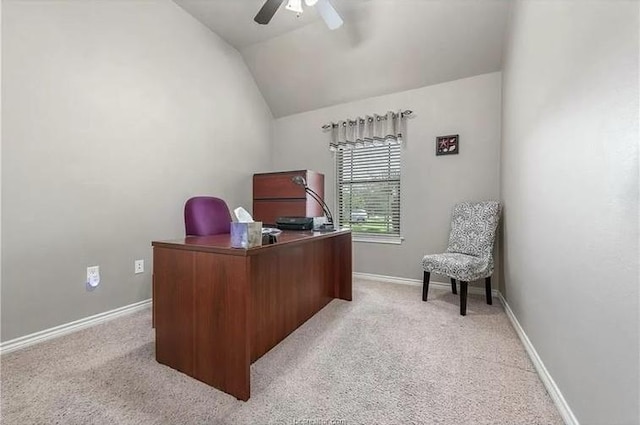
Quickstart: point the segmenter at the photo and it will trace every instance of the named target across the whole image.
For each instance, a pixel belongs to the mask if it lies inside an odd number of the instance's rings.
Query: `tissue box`
[[[262,245],[262,222],[232,222],[230,227],[231,233],[231,246],[235,248],[249,248]]]

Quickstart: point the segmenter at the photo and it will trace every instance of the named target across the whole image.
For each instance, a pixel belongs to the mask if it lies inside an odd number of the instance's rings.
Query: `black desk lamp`
[[[293,183],[304,187],[306,193],[307,193],[315,200],[320,204],[326,217],[328,222],[322,225],[318,228],[313,230],[324,231],[330,231],[335,230],[333,219],[332,215],[327,205],[321,197],[314,191],[308,187],[306,180],[303,176],[298,175],[291,178]]]

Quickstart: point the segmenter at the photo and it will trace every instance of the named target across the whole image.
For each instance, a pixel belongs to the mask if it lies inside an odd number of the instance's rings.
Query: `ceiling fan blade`
[[[342,19],[334,8],[329,2],[328,0],[318,0],[315,6],[321,16],[329,28],[329,29],[333,30],[339,28],[343,23]]]
[[[253,20],[259,24],[265,25],[268,24],[276,12],[283,2],[285,0],[266,0],[266,1],[260,10]]]

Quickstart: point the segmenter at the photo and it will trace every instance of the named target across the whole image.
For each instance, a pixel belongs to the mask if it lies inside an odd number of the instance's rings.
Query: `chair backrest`
[[[447,252],[466,254],[484,258],[492,256],[497,227],[501,212],[501,204],[497,201],[484,201],[482,202],[465,202],[455,205],[452,216],[451,229]]]
[[[184,208],[185,230],[187,236],[203,236],[221,234],[230,232],[231,215],[225,201],[218,198],[201,196],[190,198],[186,203]]]

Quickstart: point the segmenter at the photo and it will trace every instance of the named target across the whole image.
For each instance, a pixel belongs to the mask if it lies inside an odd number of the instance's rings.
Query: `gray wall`
[[[499,153],[500,149],[501,73],[491,73],[451,82],[343,104],[285,117],[275,120],[273,138],[274,142],[273,161],[276,170],[310,168],[325,174],[325,196],[331,208],[335,211],[335,176],[334,155],[327,149],[331,137],[320,129],[323,124],[345,118],[371,113],[382,113],[389,110],[412,109],[416,116],[408,120],[406,143],[403,155],[401,213],[404,242],[400,245],[356,242],[354,246],[354,271],[407,278],[422,278],[421,258],[427,253],[443,252],[447,245],[451,210],[454,203],[464,200],[495,199],[499,193]],[[435,139],[437,135],[460,134],[460,155],[435,157]],[[433,276],[440,281],[444,277]]]
[[[507,301],[581,424],[638,424],[639,332],[638,301],[638,142],[639,8],[637,2],[607,1],[538,2],[529,1],[514,6],[503,77],[503,132],[501,192],[505,204],[504,239],[504,265]]]
[[[192,195],[211,194],[225,198],[231,208],[240,205],[251,208],[251,173],[270,166],[270,136],[272,117],[239,53],[171,1],[3,1],[2,23],[2,303],[2,341],[7,340],[149,298],[151,278],[151,240],[183,236],[182,204]],[[94,292],[85,291],[86,266],[100,265],[103,282]],[[133,260],[146,259],[146,274],[133,275]]]
[[[0,239],[1,242],[2,236],[2,198],[1,194],[2,172],[2,115],[1,111],[2,107],[0,104]],[[2,246],[0,241],[0,319],[1,319],[2,315],[1,299],[2,277]],[[0,49],[2,42],[2,14],[3,4],[0,0]],[[2,77],[1,54],[0,57],[0,82],[2,81]],[[2,86],[0,83],[0,103],[2,98]],[[0,332],[0,338],[1,336],[1,330]]]

